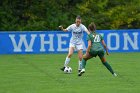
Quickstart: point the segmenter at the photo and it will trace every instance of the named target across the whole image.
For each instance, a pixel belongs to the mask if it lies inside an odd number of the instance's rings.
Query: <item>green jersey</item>
[[[103,38],[100,34],[96,33],[91,33],[91,34],[87,36],[87,40],[91,40],[92,44],[90,51],[104,51],[104,49],[101,43],[101,42],[103,39]]]

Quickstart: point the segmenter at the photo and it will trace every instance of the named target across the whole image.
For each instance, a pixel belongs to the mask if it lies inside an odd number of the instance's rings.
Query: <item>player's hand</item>
[[[61,25],[58,27],[62,30],[63,30],[63,26]]]

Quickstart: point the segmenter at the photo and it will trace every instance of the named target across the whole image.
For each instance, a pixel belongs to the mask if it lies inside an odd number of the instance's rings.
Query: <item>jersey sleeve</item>
[[[83,25],[83,31],[85,31],[85,32],[89,30]]]
[[[103,40],[103,36],[101,35],[100,34],[100,39]]]
[[[67,27],[66,30],[68,31],[72,31],[72,25],[71,25]]]
[[[92,40],[93,39],[93,35],[92,34],[88,34],[90,35],[87,35],[87,41]]]

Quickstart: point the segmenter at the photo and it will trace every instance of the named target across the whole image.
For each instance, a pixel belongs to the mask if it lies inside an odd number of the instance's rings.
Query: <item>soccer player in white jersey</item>
[[[65,29],[61,26],[58,27],[65,32],[67,31],[71,31],[72,35],[71,40],[70,38],[69,48],[69,52],[65,60],[64,67],[61,68],[61,69],[63,72],[66,66],[67,68],[69,61],[70,63],[70,59],[74,51],[75,48],[78,52],[79,63],[78,70],[80,72],[82,67],[81,66],[82,62],[81,64],[83,53],[83,42],[82,37],[83,39],[83,34],[84,30],[87,34],[91,34],[90,33],[86,27],[81,23],[81,17],[79,16],[77,16],[74,24],[73,24],[69,26]]]

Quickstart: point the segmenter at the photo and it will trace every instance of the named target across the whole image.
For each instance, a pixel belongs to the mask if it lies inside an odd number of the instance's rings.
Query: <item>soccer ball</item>
[[[70,67],[65,67],[64,72],[65,73],[69,73],[67,74],[72,73],[72,68]]]

